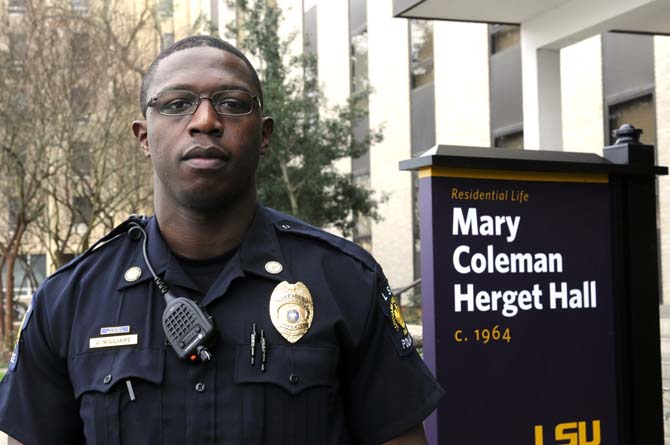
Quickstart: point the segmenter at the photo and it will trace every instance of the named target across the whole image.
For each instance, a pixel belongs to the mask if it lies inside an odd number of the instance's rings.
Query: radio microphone
[[[166,283],[156,275],[148,258],[147,249],[147,234],[143,227],[138,224],[133,224],[127,233],[134,239],[143,238],[143,254],[145,262],[157,286],[161,292],[167,305],[162,316],[162,323],[164,332],[169,343],[180,359],[192,362],[203,362],[208,361],[213,357],[208,349],[215,337],[216,330],[213,323],[213,318],[192,300],[182,297],[176,297],[170,291]]]

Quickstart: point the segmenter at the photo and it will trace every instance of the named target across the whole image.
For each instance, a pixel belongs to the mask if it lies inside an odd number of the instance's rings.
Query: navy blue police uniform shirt
[[[422,421],[436,406],[443,392],[417,353],[380,267],[361,247],[261,205],[243,241],[210,289],[203,295],[179,265],[162,238],[155,217],[147,221],[148,257],[157,274],[165,279],[174,295],[196,298],[214,318],[218,332],[212,360],[198,365],[180,361],[166,342],[161,323],[165,303],[146,266],[142,254],[142,243],[125,234],[67,265],[45,281],[35,295],[7,373],[0,385],[0,429],[26,444],[288,444],[378,444],[393,438]],[[313,325],[296,343],[289,343],[273,326],[269,312],[269,299],[275,287],[282,281],[305,283],[313,299]],[[266,371],[261,371],[258,344],[255,365],[251,366],[250,335],[254,322],[259,333],[262,328],[267,341]],[[282,267],[267,268],[267,262],[277,261]]]

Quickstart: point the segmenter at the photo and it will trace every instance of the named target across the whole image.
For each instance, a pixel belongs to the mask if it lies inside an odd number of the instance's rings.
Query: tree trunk
[[[280,168],[282,172],[282,179],[288,194],[289,200],[291,207],[291,212],[293,216],[299,217],[298,207],[298,203],[297,198],[295,193],[295,189],[292,185],[288,172],[288,168],[285,161],[280,161]]]
[[[5,314],[4,306],[4,302],[6,297],[4,291],[2,290],[3,284],[2,274],[0,273],[0,337],[4,339],[6,331],[4,312]],[[1,271],[4,264],[4,259],[5,255],[3,253],[3,261],[0,261],[0,271]]]
[[[15,234],[13,238],[13,243],[8,247],[6,259],[6,289],[4,305],[4,343],[7,348],[11,349],[14,342],[14,332],[13,328],[14,316],[13,306],[14,298],[14,272],[16,261],[20,247],[23,234],[25,229],[24,224],[18,222]]]

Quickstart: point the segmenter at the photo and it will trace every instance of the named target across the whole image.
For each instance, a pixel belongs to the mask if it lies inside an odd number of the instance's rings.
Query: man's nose
[[[223,132],[223,128],[222,117],[216,112],[210,98],[201,98],[197,108],[192,116],[188,126],[188,130],[190,134],[202,133],[215,136],[220,136]]]

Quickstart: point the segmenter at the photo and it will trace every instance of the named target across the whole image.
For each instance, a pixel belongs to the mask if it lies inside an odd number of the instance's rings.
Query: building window
[[[412,223],[413,235],[413,255],[414,277],[415,280],[421,277],[421,252],[420,229],[420,220],[419,179],[417,171],[412,171],[412,195],[413,219]]]
[[[33,293],[46,277],[46,255],[42,254],[30,254],[28,255],[19,255],[15,264],[14,273],[14,294],[15,298],[25,300],[24,304],[27,304]],[[6,283],[6,268],[3,268],[3,283]],[[6,291],[5,286],[2,290]]]
[[[24,0],[9,0],[8,3],[8,12],[11,14],[24,14],[26,10],[26,1]]]
[[[501,135],[494,138],[494,147],[500,148],[523,149],[523,141],[524,143],[523,135],[523,131],[519,131]]]
[[[89,118],[88,107],[88,102],[89,98],[84,88],[79,87],[75,87],[70,90],[70,105],[72,113],[77,123],[82,124],[87,123]]]
[[[641,143],[652,145],[656,145],[656,126],[654,112],[654,103],[652,93],[641,96],[611,105],[608,108],[610,133],[608,138],[610,144],[614,144],[616,140],[612,132],[621,127],[621,125],[628,123],[639,129],[643,130],[640,140]]]
[[[349,0],[350,65],[350,93],[355,105],[363,114],[354,125],[352,138],[362,142],[369,134],[368,67],[367,4],[365,0]],[[372,222],[371,218],[353,214],[354,221],[353,240],[369,252],[372,248],[372,240],[371,236]],[[369,151],[356,158],[351,159],[352,180],[356,185],[369,188],[370,184],[370,157]]]
[[[495,54],[509,48],[515,47],[520,44],[520,26],[508,25],[494,24],[489,26],[490,40],[490,53]]]
[[[354,216],[355,222],[353,233],[353,241],[371,253],[372,245],[371,233],[372,223],[371,218],[367,217]],[[368,189],[370,184],[370,178],[369,174],[363,174],[353,176],[354,183],[358,186]]]
[[[317,39],[318,35],[317,26],[317,7],[315,4],[305,12],[303,18],[303,53],[307,58],[307,62],[304,66],[304,70],[303,74],[305,83],[305,95],[316,98],[318,94],[318,65],[317,60],[318,52]]]
[[[72,59],[75,65],[80,66],[88,62],[90,54],[91,43],[91,39],[89,34],[84,32],[77,32],[73,34],[71,41]]]
[[[317,25],[317,6],[315,5],[305,12],[303,18],[303,53],[316,56],[317,54],[317,38],[318,34]]]
[[[175,38],[174,33],[163,33],[161,39],[161,52],[169,47],[175,42]]]
[[[351,36],[351,88],[351,94],[356,100],[356,104],[366,113],[368,109],[368,100],[366,90],[368,83],[368,44],[367,31],[362,31],[361,33]]]
[[[410,59],[411,81],[411,88],[413,89],[433,82],[434,78],[433,55],[433,26],[431,21],[421,20],[410,20]]]
[[[71,0],[71,4],[73,9],[77,14],[82,15],[87,15],[89,11],[89,0]]]
[[[16,33],[14,32],[9,34],[9,53],[10,59],[13,65],[19,72],[22,68],[28,53],[28,45],[27,36],[22,33]]]
[[[90,175],[92,164],[92,154],[90,148],[90,143],[78,141],[72,143],[70,148],[71,148],[69,155],[70,167],[76,177],[84,177]]]
[[[158,10],[160,18],[165,19],[170,18],[173,16],[174,6],[173,0],[160,0],[158,7]]]
[[[11,196],[8,199],[8,217],[10,226],[15,226],[17,222],[20,209],[20,202],[18,198]],[[14,227],[10,227],[11,230]]]
[[[81,224],[85,226],[90,222],[92,215],[92,205],[89,197],[83,196],[78,196],[73,198],[72,207],[72,222],[75,226]]]
[[[521,52],[518,26],[493,24],[489,26],[490,39],[489,72],[489,83],[491,127],[491,139],[494,147],[523,149],[523,122]]]

